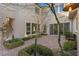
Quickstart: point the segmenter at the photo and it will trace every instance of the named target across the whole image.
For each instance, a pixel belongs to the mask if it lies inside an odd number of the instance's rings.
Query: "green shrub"
[[[49,55],[49,56],[53,55],[51,50],[48,48],[44,46],[39,45],[38,44],[37,49],[40,55],[46,56]],[[46,53],[46,51],[47,51],[47,52]]]
[[[9,40],[5,42],[4,43],[4,47],[9,48],[7,49],[11,49],[19,46],[25,43],[24,42],[22,39],[11,39],[13,40]]]
[[[23,50],[19,52],[19,56],[31,56],[26,52],[24,51],[26,50]]]
[[[39,35],[33,35],[26,37],[22,38],[24,41],[35,38],[36,37],[41,37],[40,33]]]
[[[73,50],[77,47],[76,42],[77,41],[68,41],[64,43],[63,48],[65,51]]]
[[[65,31],[64,34],[66,38],[66,39],[70,37],[71,34],[72,36],[72,33],[68,31]]]
[[[33,37],[30,36],[22,38],[22,40],[27,41],[25,40],[33,39],[31,38]]]
[[[52,50],[46,47],[41,45],[38,45],[36,46],[37,50],[36,50],[38,54],[39,52],[39,55],[46,56],[52,56],[53,55]],[[19,51],[18,54],[20,56],[24,56],[32,55],[34,53],[35,45],[31,45],[31,46],[25,48]],[[29,55],[27,55],[27,54],[28,54]]]
[[[48,34],[42,33],[40,34],[46,36]]]

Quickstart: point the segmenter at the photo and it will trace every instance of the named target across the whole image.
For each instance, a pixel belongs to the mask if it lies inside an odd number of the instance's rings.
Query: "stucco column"
[[[79,57],[79,33],[77,33],[77,54]]]
[[[74,20],[70,19],[70,30],[73,34],[73,21]]]
[[[76,10],[78,11],[77,14],[77,19],[78,25],[77,23],[78,26],[76,34],[77,34],[77,54],[79,57],[79,16],[78,18],[79,14],[79,8]]]

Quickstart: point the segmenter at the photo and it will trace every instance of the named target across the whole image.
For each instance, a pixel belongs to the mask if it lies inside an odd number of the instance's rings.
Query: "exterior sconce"
[[[69,3],[71,4],[67,4],[64,8],[63,11],[71,11],[79,7],[79,3]]]
[[[77,10],[75,10],[79,7],[79,3],[69,3],[71,4],[67,4],[64,8],[63,11],[68,11],[69,15],[69,19],[74,19],[77,13]]]

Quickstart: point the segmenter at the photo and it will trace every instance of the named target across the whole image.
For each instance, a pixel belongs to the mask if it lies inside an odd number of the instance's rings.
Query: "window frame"
[[[30,26],[31,26],[31,23],[27,23],[26,22],[26,34],[28,35],[32,33],[30,32],[31,30]],[[27,25],[28,24],[29,24],[29,26]],[[28,30],[28,28],[29,28],[29,29]]]

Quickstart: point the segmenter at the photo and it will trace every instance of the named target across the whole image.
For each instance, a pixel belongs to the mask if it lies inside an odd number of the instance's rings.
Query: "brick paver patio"
[[[0,55],[3,56],[17,56],[19,50],[20,50],[25,47],[27,47],[32,44],[34,44],[34,39],[26,41],[25,40],[25,44],[19,47],[12,49],[8,49],[4,48],[0,43]],[[37,42],[39,44],[49,47],[51,49],[55,49],[55,48],[59,49],[58,45],[57,41],[58,43],[57,39],[59,38],[56,36],[52,36],[46,35],[48,36],[44,36],[38,39]],[[64,37],[61,37],[61,42],[63,45],[64,39]]]

